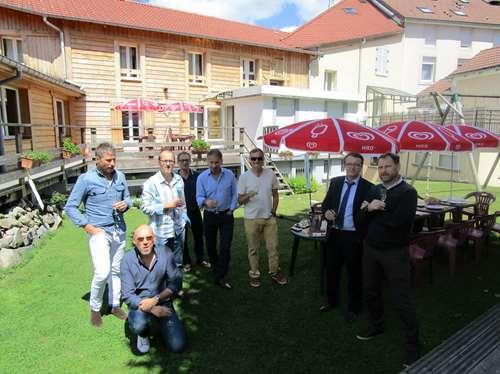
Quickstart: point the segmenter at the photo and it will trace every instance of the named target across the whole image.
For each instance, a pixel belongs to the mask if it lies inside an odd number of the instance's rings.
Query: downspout
[[[0,80],[0,87],[4,85],[13,81],[18,80],[20,79],[22,75],[21,71],[18,66],[14,69],[16,70],[16,75],[2,80]],[[0,129],[0,156],[6,155],[5,154],[4,133],[4,131]],[[4,173],[5,171],[6,173],[6,166],[1,164],[0,168],[0,172]],[[1,96],[1,91],[0,93],[0,98]],[[3,121],[3,118],[0,120]]]
[[[311,66],[313,62],[317,60],[318,62],[318,71],[319,69],[319,60],[322,56],[319,53],[319,47],[316,47],[316,56],[309,61],[308,66],[308,77],[312,76],[311,75]],[[308,86],[310,89],[310,82],[308,82]],[[318,73],[319,75],[319,70]]]
[[[66,80],[67,78],[67,69],[66,64],[65,51],[64,34],[62,30],[53,24],[49,22],[47,16],[43,16],[43,20],[45,24],[46,24],[50,27],[58,32],[59,34],[60,41],[61,55],[63,67],[63,79]]]
[[[363,38],[361,42],[359,47],[358,58],[359,63],[358,64],[358,75],[357,88],[358,94],[361,94],[361,79],[362,59],[362,49],[363,47],[366,43],[366,38]]]

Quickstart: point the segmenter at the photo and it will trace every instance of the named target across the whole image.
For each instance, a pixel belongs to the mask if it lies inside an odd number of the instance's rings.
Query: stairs
[[[264,155],[265,167],[271,169],[275,174],[279,182],[279,186],[278,193],[288,195],[293,195],[293,191],[280,171],[274,162],[266,155]],[[250,170],[251,166],[248,157],[249,156],[244,156],[244,160],[246,168]]]

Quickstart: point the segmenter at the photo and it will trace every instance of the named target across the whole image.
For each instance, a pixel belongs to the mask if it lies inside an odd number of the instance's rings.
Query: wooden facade
[[[163,140],[169,128],[178,133],[196,132],[196,126],[208,128],[207,133],[216,138],[224,138],[225,117],[216,94],[243,87],[242,68],[243,60],[252,60],[255,73],[253,84],[277,84],[308,89],[308,69],[310,54],[162,33],[137,30],[80,22],[52,19],[48,20],[64,32],[66,78],[64,70],[59,33],[44,23],[42,17],[0,8],[0,36],[21,39],[23,44],[23,60],[25,64],[39,71],[74,83],[82,88],[86,95],[79,99],[61,98],[68,102],[69,114],[72,125],[86,127],[87,142],[92,132],[97,140],[111,140],[115,143],[131,142],[144,135],[146,128],[154,128],[155,139]],[[193,124],[194,119],[187,114],[170,114],[151,112],[128,113],[113,111],[114,106],[126,100],[140,97],[151,99],[164,103],[175,101],[185,101],[204,107],[204,114],[197,120],[203,123]],[[31,123],[55,124],[55,120],[51,104],[54,94],[33,88],[30,92]],[[137,54],[136,65],[131,76],[122,76],[123,70],[120,53],[124,51]],[[195,76],[189,74],[189,64],[193,54],[201,59],[202,74]],[[43,147],[50,146],[54,141],[48,133],[35,133]]]

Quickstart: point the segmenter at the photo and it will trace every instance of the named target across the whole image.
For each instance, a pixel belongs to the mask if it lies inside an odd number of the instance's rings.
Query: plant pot
[[[194,155],[195,154],[197,155],[197,159],[200,160],[202,159],[202,155],[207,153],[209,151],[205,150],[195,149],[191,149],[191,153]]]
[[[64,159],[68,159],[72,157],[72,153],[66,150],[62,150],[62,158]]]
[[[21,167],[25,169],[31,169],[33,166],[33,160],[29,158],[21,157],[20,159],[21,163]]]

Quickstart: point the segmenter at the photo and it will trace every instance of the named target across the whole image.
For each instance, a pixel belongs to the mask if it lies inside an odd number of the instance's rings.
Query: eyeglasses
[[[152,241],[153,237],[154,236],[147,236],[143,237],[137,237],[136,240],[141,243],[145,241]]]
[[[348,167],[361,167],[362,165],[358,163],[346,163],[345,166]]]
[[[169,159],[167,160],[159,160],[161,164],[162,163],[173,163],[176,161]]]
[[[251,161],[263,161],[263,157],[251,157]]]

